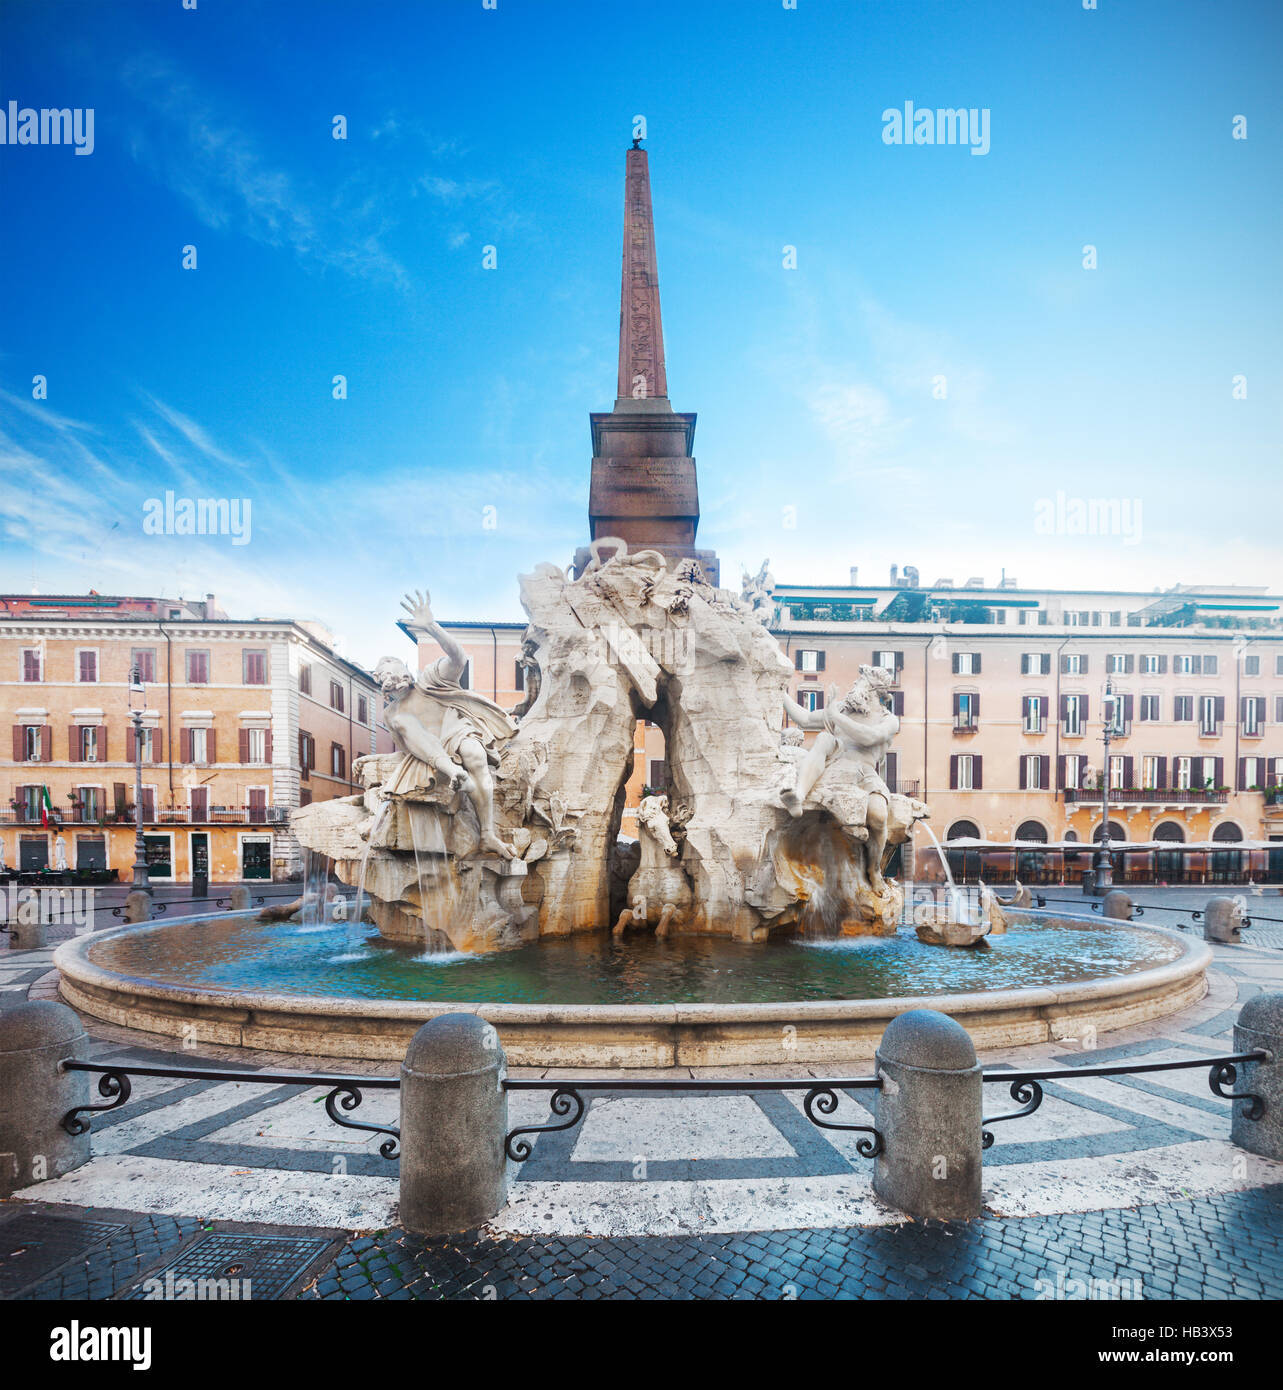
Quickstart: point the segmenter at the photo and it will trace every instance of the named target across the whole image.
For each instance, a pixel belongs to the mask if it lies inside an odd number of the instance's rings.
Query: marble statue
[[[689,815],[688,807],[670,810],[667,794],[644,796],[639,806],[640,861],[628,884],[629,906],[623,910],[612,932],[620,938],[629,927],[653,925],[658,938],[668,937],[674,925],[681,926],[692,897],[690,882],[676,864]]]
[[[54,845],[55,857],[55,868],[60,871],[66,871],[68,867],[65,839],[61,833],[55,837]]]
[[[497,744],[512,736],[517,728],[500,706],[458,684],[468,659],[460,646],[433,618],[428,593],[407,595],[402,605],[410,616],[409,631],[433,637],[446,654],[414,676],[398,658],[382,658],[374,670],[386,700],[384,720],[404,758],[383,792],[397,796],[434,784],[439,775],[450,790],[464,789],[475,810],[480,828],[480,849],[510,859],[513,854],[495,832],[491,763],[498,764]]]
[[[0,873],[8,872],[5,860],[5,852],[3,840],[0,840]]]
[[[742,601],[748,604],[754,615],[759,621],[769,624],[774,614],[773,591],[775,580],[769,569],[769,558],[762,563],[757,575],[750,575],[747,570],[742,570],[741,591]]]

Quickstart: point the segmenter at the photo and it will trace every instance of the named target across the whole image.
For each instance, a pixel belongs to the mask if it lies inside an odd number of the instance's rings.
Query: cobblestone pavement
[[[1059,1216],[871,1228],[812,1229],[667,1238],[666,1237],[583,1238],[497,1236],[493,1231],[470,1233],[442,1241],[424,1241],[394,1229],[353,1237],[338,1232],[309,1232],[311,1250],[300,1257],[302,1272],[274,1295],[308,1300],[459,1300],[600,1299],[1283,1299],[1283,1187],[1255,1189],[1201,1200]],[[221,1258],[240,1257],[251,1277],[250,1298],[254,1298],[252,1250],[246,1256],[242,1242],[272,1233],[261,1227],[228,1232],[226,1227],[128,1213],[61,1214],[55,1207],[0,1208],[0,1246],[7,1252],[5,1296],[16,1299],[106,1298],[144,1295],[148,1278],[156,1280],[177,1254],[199,1255],[203,1241],[223,1241]],[[19,1213],[34,1215],[52,1237],[55,1224],[117,1223],[52,1271],[38,1266],[38,1243],[25,1250],[15,1240]],[[34,1277],[24,1281],[22,1262],[37,1250]]]

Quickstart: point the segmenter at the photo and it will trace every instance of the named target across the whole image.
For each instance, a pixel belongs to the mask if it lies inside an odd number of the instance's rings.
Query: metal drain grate
[[[216,1232],[207,1236],[120,1294],[121,1299],[229,1300],[269,1300],[279,1297],[331,1243],[326,1239]]]
[[[94,1221],[24,1211],[0,1222],[0,1297],[8,1297],[37,1282],[65,1263],[85,1255],[114,1232],[124,1229],[123,1224]]]

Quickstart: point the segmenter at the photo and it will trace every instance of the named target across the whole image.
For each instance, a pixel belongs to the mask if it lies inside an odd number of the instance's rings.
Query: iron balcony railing
[[[1161,803],[1226,804],[1229,792],[1221,789],[1158,788],[1109,789],[1108,798],[1112,805]],[[1063,793],[1066,803],[1093,803],[1102,801],[1105,793],[1102,789],[1065,788]]]

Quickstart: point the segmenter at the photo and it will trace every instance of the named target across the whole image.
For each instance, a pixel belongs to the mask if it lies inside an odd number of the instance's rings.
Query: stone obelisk
[[[608,537],[622,538],[631,550],[656,549],[672,560],[697,558],[709,583],[719,583],[716,553],[695,548],[699,509],[695,461],[691,453],[696,414],[673,411],[668,395],[647,153],[636,140],[626,154],[624,229],[617,398],[612,411],[590,414],[593,448],[589,506],[590,535],[594,541]],[[590,553],[586,547],[576,553],[576,572],[588,564]]]

